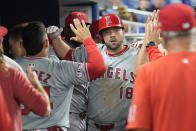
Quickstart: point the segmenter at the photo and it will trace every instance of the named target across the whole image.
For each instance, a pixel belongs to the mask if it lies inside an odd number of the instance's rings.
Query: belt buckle
[[[86,117],[86,113],[84,112],[83,112],[79,114],[79,116],[82,120]]]
[[[101,130],[102,131],[111,131],[109,130],[114,129],[114,124],[102,125],[95,123],[96,128]]]

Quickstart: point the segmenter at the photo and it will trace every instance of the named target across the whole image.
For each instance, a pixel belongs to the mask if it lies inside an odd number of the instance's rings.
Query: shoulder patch
[[[79,65],[78,63],[77,74],[76,73],[77,77],[81,78],[82,76],[82,72],[83,64],[81,62]]]

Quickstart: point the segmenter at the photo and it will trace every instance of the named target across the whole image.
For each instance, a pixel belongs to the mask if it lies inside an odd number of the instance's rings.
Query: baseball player
[[[9,49],[10,47],[9,51],[10,55],[15,59],[26,55],[26,51],[23,46],[22,33],[24,27],[28,25],[28,23],[24,23],[22,24],[18,24],[14,26],[10,29],[9,29],[8,33]],[[49,58],[52,55],[56,55],[52,47],[53,46],[50,46],[49,51]]]
[[[10,67],[14,67],[19,69],[20,71],[24,73],[21,67],[14,61],[10,58],[4,55],[3,54],[3,58],[5,62],[6,66]],[[0,34],[0,43],[3,43],[3,38],[8,32],[7,28],[6,28],[2,26],[0,26],[1,33]]]
[[[33,112],[41,116],[48,116],[50,113],[50,102],[47,93],[46,93],[38,80],[38,78],[35,73],[36,72],[32,72],[30,66],[28,66],[27,71],[27,77],[24,76],[18,69],[11,67],[6,66],[6,64],[3,56],[2,37],[7,33],[7,29],[4,27],[0,26],[0,85],[4,95],[5,99],[8,104],[8,106],[7,104],[9,114],[11,119],[11,126],[10,130],[13,131],[21,131],[22,129],[21,113],[20,104],[24,104],[25,105]],[[0,125],[0,129],[4,131],[3,127],[1,126]],[[39,103],[36,102],[39,101]]]
[[[88,89],[87,85],[81,84],[82,85],[77,85],[77,87],[74,87],[71,103],[70,110],[70,117],[69,115],[70,121],[70,128],[67,130],[72,131],[86,131],[86,115],[88,100]],[[75,36],[74,32],[71,30],[70,25],[71,24],[73,24],[73,20],[77,18],[81,21],[84,20],[85,24],[87,25],[89,24],[87,20],[86,14],[85,14],[81,12],[72,12],[66,17],[64,30],[65,32],[65,41],[70,44],[66,45],[63,43],[65,46],[69,47],[68,45],[72,46],[70,47],[75,47],[81,45],[82,45],[82,43],[73,41],[74,40],[70,40],[71,37]],[[56,32],[54,31],[58,30],[58,27],[52,26],[51,26],[47,28],[48,32],[50,32],[52,33],[48,33],[49,38],[53,40],[53,47],[56,48],[56,42],[54,41],[64,42],[60,39],[56,39],[61,33],[59,32],[56,34],[51,32]],[[61,59],[68,60],[72,60],[72,56],[70,55],[66,55],[69,57],[63,57],[65,56],[64,54],[62,58],[60,54],[59,58]],[[82,57],[85,58],[85,59],[81,61],[80,59],[76,58],[72,61],[82,62],[87,61],[87,57]],[[66,51],[62,50],[65,48],[61,48],[62,52],[64,53]],[[59,53],[58,51],[57,54]],[[53,37],[54,39],[52,39]],[[74,45],[75,44],[77,45]]]
[[[169,54],[147,65],[146,65],[138,72],[136,81],[135,83],[134,98],[130,108],[128,119],[127,129],[131,131],[188,131],[195,130],[196,128],[195,122],[194,122],[196,114],[196,91],[195,84],[196,70],[195,66],[196,62],[196,52],[191,49],[193,37],[195,37],[195,18],[193,9],[191,7],[184,4],[171,4],[161,9],[159,15],[159,20],[160,24],[156,27],[160,29],[163,39],[163,43]]]
[[[16,25],[10,29],[9,28],[8,34],[9,48],[10,46],[9,52],[12,56],[15,59],[26,55],[26,51],[23,46],[22,41],[23,43],[22,36],[22,32],[23,28],[28,24],[19,24],[17,25]]]
[[[106,66],[107,70],[103,77],[98,78],[90,83],[89,95],[88,112],[87,110],[88,116],[88,131],[121,131],[125,130],[126,123],[126,119],[128,112],[128,108],[132,99],[134,77],[133,73],[134,65],[136,59],[136,55],[139,49],[132,47],[132,44],[123,44],[124,34],[125,34],[124,30],[124,26],[121,20],[118,16],[111,14],[102,17],[99,21],[99,32],[101,37],[104,44],[99,44],[97,45],[104,59]],[[81,47],[74,49],[70,49],[64,52],[65,57],[66,56],[71,54],[67,53],[71,50],[72,52],[71,56],[75,59],[76,58],[81,61],[84,60],[84,57],[87,57],[85,48]],[[59,42],[54,45],[57,47],[53,48],[61,50],[66,47],[60,42]]]
[[[88,59],[88,63],[80,63],[68,61],[59,61],[56,57],[52,58],[47,58],[48,54],[48,49],[49,47],[47,35],[45,31],[45,28],[43,24],[39,22],[31,22],[24,28],[23,33],[23,44],[25,49],[27,53],[27,57],[23,57],[16,60],[22,67],[24,70],[27,65],[31,65],[33,70],[37,72],[39,80],[44,87],[48,94],[50,98],[51,104],[51,115],[48,117],[39,117],[24,108],[23,111],[23,128],[26,130],[35,130],[35,129],[52,131],[61,130],[66,131],[69,126],[69,112],[72,95],[73,91],[73,87],[79,85],[88,85],[88,82],[94,79],[103,75],[105,71],[105,65],[102,57],[99,51],[94,42],[90,36],[90,33],[83,20],[82,22],[82,26],[78,19],[74,20],[75,27],[71,25],[72,30],[76,35],[76,37],[72,37],[72,39],[77,41],[83,43],[89,55]]]

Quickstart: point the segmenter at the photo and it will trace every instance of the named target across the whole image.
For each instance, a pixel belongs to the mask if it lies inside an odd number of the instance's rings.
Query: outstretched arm
[[[64,59],[65,57],[71,49],[68,45],[69,44],[67,44],[62,40],[60,35],[63,29],[61,27],[59,30],[59,28],[55,26],[51,26],[47,28],[47,33],[49,37],[49,38],[51,41],[55,52],[60,59]]]
[[[106,67],[102,56],[96,44],[92,38],[89,30],[86,26],[86,25],[83,20],[81,25],[80,21],[77,18],[74,22],[75,27],[72,25],[70,26],[73,32],[75,33],[76,37],[73,37],[70,39],[81,43],[85,46],[88,56],[88,62],[85,64],[87,64],[88,72],[90,77],[90,81],[91,80],[97,79],[96,78],[101,76],[105,73],[106,69]]]
[[[158,15],[159,11],[154,11],[152,16],[150,15],[149,15],[147,20],[146,22],[145,31],[145,35],[143,44],[138,54],[135,65],[134,70],[134,75],[136,75],[139,70],[147,63],[149,62],[148,55],[150,55],[150,58],[154,56],[151,55],[155,55],[153,53],[149,54],[148,53],[146,49],[146,45],[150,42],[153,41],[151,42],[159,43],[159,30],[155,30],[154,27],[154,26],[158,25]]]

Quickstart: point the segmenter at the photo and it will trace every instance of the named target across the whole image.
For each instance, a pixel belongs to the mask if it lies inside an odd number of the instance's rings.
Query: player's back
[[[79,69],[82,64],[76,64],[72,62],[63,61],[59,61],[55,56],[52,58],[35,58],[23,57],[19,59],[16,60],[22,67],[24,71],[28,65],[31,64],[32,70],[33,70],[37,73],[38,77],[39,80],[46,91],[49,95],[51,104],[52,111],[51,109],[51,115],[48,117],[40,117],[32,113],[27,110],[23,109],[23,117],[22,115],[23,123],[23,129],[36,129],[34,128],[40,129],[49,127],[53,126],[68,127],[69,125],[69,111],[73,90],[73,85],[76,84],[84,84],[86,83],[86,79],[81,76],[77,79],[77,75],[80,75],[80,72],[76,69]],[[76,73],[78,72],[79,74]]]
[[[196,85],[195,87],[196,69],[195,67],[196,63],[196,53],[190,52],[184,52],[180,53],[171,53],[147,66],[148,70],[146,70],[149,78],[149,82],[151,86],[149,87],[150,101],[152,108],[153,125],[154,131],[190,131],[196,129],[195,121],[196,115]]]

